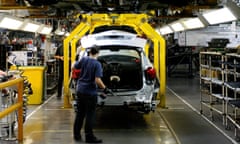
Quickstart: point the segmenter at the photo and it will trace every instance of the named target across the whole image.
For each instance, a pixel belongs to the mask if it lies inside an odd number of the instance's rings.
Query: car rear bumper
[[[152,94],[148,96],[144,96],[146,97],[144,99],[140,99],[139,100],[138,95],[135,94],[133,95],[122,96],[118,95],[112,96],[108,96],[104,99],[103,100],[100,96],[98,99],[98,105],[101,106],[123,106],[135,109],[139,111],[142,111],[146,113],[155,110],[160,101],[158,100],[153,99],[153,96],[154,98],[156,94]]]

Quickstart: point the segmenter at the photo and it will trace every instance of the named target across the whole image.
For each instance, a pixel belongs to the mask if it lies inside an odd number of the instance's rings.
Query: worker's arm
[[[102,81],[100,77],[96,77],[95,80],[96,83],[100,88],[105,89],[106,87]]]
[[[63,61],[64,57],[62,56],[55,55],[54,57],[55,59],[59,59]]]

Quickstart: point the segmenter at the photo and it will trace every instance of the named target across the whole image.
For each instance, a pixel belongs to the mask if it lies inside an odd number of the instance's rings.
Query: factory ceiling
[[[203,9],[208,9],[215,8],[219,6],[219,0],[0,0],[0,10],[10,10],[14,9],[21,10],[26,10],[29,14],[24,16],[27,17],[65,17],[70,14],[75,13],[83,13],[94,12],[109,13],[113,12],[122,13],[140,13],[144,12],[146,13],[150,11],[155,11],[155,16],[159,18],[165,18],[186,17],[190,17],[195,15],[198,10]]]
[[[221,0],[0,0],[0,12],[10,13],[17,16],[24,18],[50,19],[56,19],[60,20],[73,18],[74,15],[81,13],[148,13],[152,15],[152,21],[154,24],[158,23],[167,23],[173,21],[177,19],[182,18],[197,16],[197,13],[202,10],[211,9],[220,7],[222,3]]]

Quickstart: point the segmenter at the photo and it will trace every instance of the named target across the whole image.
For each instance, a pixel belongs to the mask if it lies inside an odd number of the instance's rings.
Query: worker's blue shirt
[[[81,69],[81,70],[78,81],[77,82],[77,90],[76,88],[77,93],[80,93],[84,95],[90,95],[97,96],[97,86],[95,82],[95,78],[98,77],[102,77],[102,68],[100,63],[98,60],[88,57],[84,57],[79,61],[77,61],[74,65],[75,68],[77,69]]]

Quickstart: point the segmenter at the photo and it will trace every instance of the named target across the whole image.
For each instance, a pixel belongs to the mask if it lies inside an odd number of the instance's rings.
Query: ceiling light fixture
[[[174,31],[175,32],[184,31],[185,29],[183,25],[178,21],[179,22],[175,22],[169,25],[171,26],[171,27]]]
[[[23,25],[21,29],[21,30],[31,32],[37,32],[41,25],[39,25],[41,24],[33,21],[27,20],[25,20]]]
[[[65,34],[65,30],[60,28],[57,28],[54,33],[57,35],[61,36]]]
[[[2,28],[14,30],[19,30],[22,24],[23,24],[23,20],[19,18],[8,15],[3,16],[2,14],[0,21],[0,28]]]
[[[42,25],[41,28],[39,28],[38,32],[41,34],[43,34],[47,35],[51,33],[52,29],[52,27],[44,25]]]
[[[165,35],[168,34],[173,33],[173,30],[168,26],[163,26],[165,27],[161,27],[159,30],[161,35]]]
[[[233,14],[229,8],[225,7],[217,10],[214,10],[210,12],[204,13],[203,16],[210,25],[218,24],[228,22],[237,20],[237,17]]]
[[[184,19],[180,20],[182,24],[183,24],[186,29],[194,29],[201,28],[205,27],[204,23],[198,18],[190,18],[188,19]]]

